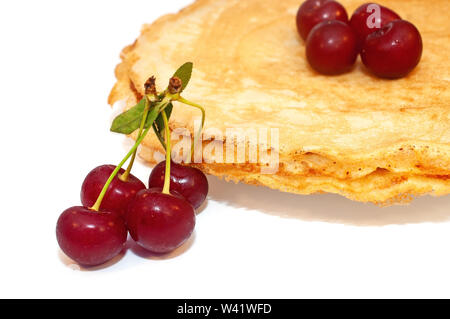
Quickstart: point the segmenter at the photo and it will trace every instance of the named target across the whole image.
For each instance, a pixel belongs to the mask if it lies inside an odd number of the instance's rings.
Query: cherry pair
[[[81,191],[81,201],[84,206],[78,206],[70,208],[63,212],[57,222],[57,239],[61,248],[67,255],[80,264],[88,266],[101,264],[113,258],[123,250],[127,237],[127,230],[137,243],[146,249],[158,253],[167,253],[182,245],[192,234],[195,224],[195,210],[205,201],[208,190],[208,183],[204,174],[198,169],[171,163],[170,178],[171,193],[167,194],[161,192],[164,183],[166,162],[159,163],[152,171],[149,180],[149,189],[136,177],[129,173],[125,181],[123,177],[125,172],[122,168],[117,175],[111,180],[103,199],[100,212],[88,208],[94,206],[104,186],[116,168],[114,165],[102,165],[91,171],[84,180]]]
[[[350,20],[344,7],[335,0],[307,0],[299,8],[296,19],[299,34],[306,42],[306,57],[311,66],[320,73],[331,75],[341,74],[351,70],[359,53],[365,66],[376,76],[384,78],[398,78],[406,76],[416,67],[420,60],[422,53],[422,41],[420,33],[414,25],[407,21],[401,19],[398,14],[386,7],[372,3],[363,4],[353,14]]]

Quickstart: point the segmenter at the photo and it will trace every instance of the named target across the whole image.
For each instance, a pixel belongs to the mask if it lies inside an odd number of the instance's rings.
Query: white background
[[[258,187],[226,183],[211,176],[209,200],[198,216],[195,234],[189,243],[168,256],[157,257],[132,248],[105,267],[92,270],[79,269],[60,252],[55,239],[55,224],[60,213],[68,207],[79,204],[79,190],[85,175],[96,165],[119,162],[129,145],[125,137],[108,132],[112,112],[105,100],[114,82],[113,71],[122,48],[136,39],[142,23],[149,23],[165,13],[175,12],[191,1],[187,0],[146,1],[2,1],[0,8],[0,57],[1,148],[0,297],[88,297],[204,298],[227,297],[239,298],[318,297],[450,297],[450,262],[449,251],[450,229],[450,197],[433,198],[423,197],[406,206],[379,208],[373,205],[357,203],[335,195],[296,196]],[[151,168],[139,161],[134,173],[146,182]]]

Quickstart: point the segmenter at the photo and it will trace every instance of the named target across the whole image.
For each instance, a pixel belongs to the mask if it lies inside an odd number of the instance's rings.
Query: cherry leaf
[[[139,103],[131,108],[125,112],[119,115],[114,119],[110,129],[113,132],[124,134],[128,135],[132,133],[140,127],[145,108],[145,97]],[[156,108],[156,102],[152,102],[150,109],[144,128],[152,126],[159,113],[159,108]]]
[[[175,73],[173,76],[175,77],[175,76],[179,78],[182,82],[181,92],[180,93],[185,89],[191,78],[193,67],[193,63],[191,62],[187,62],[181,66]]]
[[[113,132],[124,134],[130,134],[139,128],[142,118],[145,107],[145,98],[142,98],[139,103],[131,108],[125,112],[117,116],[113,121],[110,130]]]

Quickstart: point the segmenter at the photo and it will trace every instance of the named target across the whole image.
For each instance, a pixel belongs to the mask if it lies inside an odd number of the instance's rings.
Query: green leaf
[[[113,122],[110,129],[113,132],[129,135],[139,128],[145,107],[145,97],[138,104],[116,117]],[[193,66],[193,62],[188,62],[184,64],[173,75],[179,77],[182,82],[181,92],[185,89],[190,80],[192,74]],[[145,127],[150,127],[156,119],[155,125],[158,132],[161,133],[164,128],[164,123],[161,116],[156,113],[153,120],[150,115],[152,111],[155,107],[156,103],[152,103],[150,112],[146,122]],[[170,118],[173,106],[172,106],[171,102],[165,109],[167,116]]]
[[[125,112],[117,116],[114,120],[111,126],[110,131],[123,134],[130,134],[139,128],[142,118],[145,107],[145,97],[139,103]]]
[[[127,111],[117,116],[114,120],[110,129],[113,132],[130,135],[132,133],[140,127],[145,108],[145,98],[143,98],[138,104],[131,108]],[[144,124],[144,128],[147,128],[152,125],[159,114],[159,110],[161,106],[156,107],[158,103],[152,101],[150,108],[149,114],[147,116],[146,123]]]
[[[184,89],[185,89],[190,80],[192,73],[193,68],[193,64],[192,62],[188,62],[184,64],[175,72],[176,73],[172,76],[175,76],[181,79],[182,83],[181,93]]]
[[[157,103],[152,103],[151,109],[150,110],[147,116],[146,123],[144,124],[144,128],[147,128],[153,125],[157,117],[158,117],[161,105]]]

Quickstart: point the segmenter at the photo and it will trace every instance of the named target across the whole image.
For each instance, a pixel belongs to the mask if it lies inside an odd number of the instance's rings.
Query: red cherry
[[[119,174],[123,174],[125,170],[121,169],[111,182],[101,204],[101,210],[116,212],[123,216],[126,212],[127,205],[134,197],[138,191],[147,187],[137,178],[131,174],[130,174],[126,183],[119,178]],[[113,165],[102,165],[94,169],[86,176],[81,189],[81,201],[84,206],[88,207],[92,207],[95,203],[101,191],[109,177],[116,167]]]
[[[314,69],[320,73],[330,75],[334,75],[343,73],[349,71],[355,63],[357,56],[357,44],[356,37],[353,31],[347,24],[340,21],[335,20],[333,21],[325,21],[315,26],[311,31],[307,39],[306,46],[306,52],[307,60]]]
[[[159,189],[148,189],[146,190],[141,190],[130,204],[126,215],[127,225],[131,236],[140,246],[150,251],[158,253],[167,253],[172,251],[183,244],[191,235],[194,229],[195,223],[195,214],[192,205],[183,198],[178,196],[161,193]]]
[[[306,40],[312,28],[321,22],[326,21],[334,20],[338,20],[347,23],[349,18],[345,9],[341,4],[336,1],[330,0],[306,0],[300,7],[297,13],[296,22],[298,31],[301,37]]]
[[[127,231],[124,220],[117,213],[103,212],[98,212],[91,210],[86,207],[76,206],[65,210],[60,216],[57,222],[56,233],[58,244],[65,254],[81,265],[92,266],[102,264],[116,256],[123,250],[127,237]]]
[[[209,188],[207,179],[204,173],[198,169],[192,167],[186,166],[171,162],[171,170],[170,168],[171,178],[170,189],[175,191],[184,197],[196,210],[203,203],[206,198]],[[156,187],[162,188],[164,184],[165,166],[167,161],[163,161],[154,167],[149,178],[149,188]]]
[[[357,8],[353,14],[350,20],[350,25],[356,33],[358,40],[358,48],[361,49],[366,37],[373,32],[390,22],[401,19],[399,15],[395,12],[388,8],[374,3],[366,3]],[[375,15],[374,9],[367,7],[372,6],[377,5],[379,8],[379,16]]]
[[[370,34],[365,40],[361,54],[362,61],[369,70],[377,76],[384,78],[399,78],[405,76],[415,68],[421,59],[423,45],[420,33],[414,25],[409,22],[402,20],[397,20],[387,24],[382,28]]]

